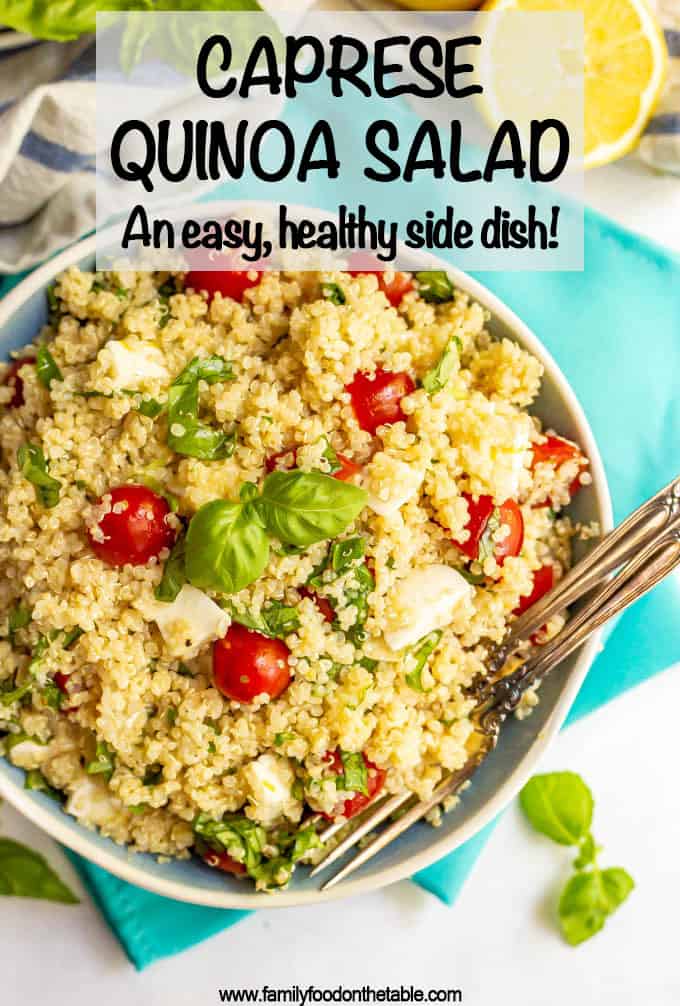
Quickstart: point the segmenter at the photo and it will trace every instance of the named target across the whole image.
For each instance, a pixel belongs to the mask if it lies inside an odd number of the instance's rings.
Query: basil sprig
[[[422,674],[430,657],[440,642],[442,635],[441,630],[436,630],[423,637],[407,654],[405,660],[406,668],[405,681],[414,691],[423,692],[429,691],[423,686]]]
[[[457,336],[453,336],[447,343],[440,359],[436,365],[423,376],[422,386],[426,393],[431,396],[444,388],[455,371],[457,366],[462,345],[461,341]]]
[[[204,460],[223,460],[233,453],[235,442],[234,434],[211,427],[199,420],[199,382],[204,381],[209,384],[231,381],[235,379],[230,363],[219,356],[214,355],[204,359],[194,358],[174,381],[169,390],[167,404],[168,444],[176,453]]]
[[[59,368],[50,352],[45,345],[40,345],[36,353],[36,366],[37,376],[40,382],[49,390],[52,381],[63,381],[63,376]]]
[[[241,488],[241,502],[214,500],[201,507],[190,522],[186,537],[185,568],[188,581],[198,588],[226,594],[236,593],[257,579],[265,569],[269,559],[270,535],[287,544],[303,547],[334,537],[356,518],[365,504],[366,494],[364,490],[321,473],[293,470],[285,472],[273,472],[265,478],[260,494],[254,484],[248,483]]]
[[[43,856],[22,844],[7,838],[0,838],[0,895],[37,898],[67,904],[76,904],[79,900],[73,893],[59,878],[46,861]]]
[[[22,475],[34,485],[37,499],[39,503],[46,508],[52,508],[57,505],[60,496],[61,482],[49,475],[48,464],[40,447],[31,443],[24,443],[17,450],[17,461]]]
[[[421,271],[416,273],[415,277],[418,283],[418,292],[421,298],[427,302],[437,304],[447,302],[453,299],[454,287],[447,273],[443,271]]]
[[[607,919],[626,899],[635,886],[632,877],[621,867],[600,869],[597,860],[600,849],[595,842],[591,830],[594,801],[590,790],[580,776],[571,772],[556,772],[533,776],[520,793],[520,806],[534,828],[559,844],[578,847],[579,852],[573,863],[575,871],[563,890],[558,905],[558,913],[563,934],[568,943],[576,945],[590,938],[602,929]]]

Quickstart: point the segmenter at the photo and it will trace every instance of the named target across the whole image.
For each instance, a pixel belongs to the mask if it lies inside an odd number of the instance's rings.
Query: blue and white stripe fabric
[[[668,80],[663,96],[648,125],[639,147],[639,156],[652,167],[660,171],[674,173],[680,175],[680,0],[657,0],[656,6],[659,19],[663,28],[670,59],[670,68]]]

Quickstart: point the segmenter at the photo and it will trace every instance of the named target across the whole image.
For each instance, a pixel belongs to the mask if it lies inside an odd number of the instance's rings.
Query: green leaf
[[[561,927],[566,940],[572,945],[577,945],[590,938],[602,929],[608,916],[612,914],[626,899],[634,887],[634,882],[628,873],[621,868],[615,867],[601,871],[597,870],[576,873],[568,882],[561,895],[558,908]]]
[[[32,678],[20,686],[8,691],[0,693],[0,704],[6,708],[21,700],[27,694],[31,691],[35,683]]]
[[[61,709],[65,696],[59,687],[51,681],[43,689],[41,694],[46,704],[51,708],[57,710]]]
[[[556,772],[533,776],[520,792],[520,806],[534,828],[553,840],[564,845],[576,845],[589,834],[591,826],[594,801],[590,790],[578,774],[570,772]]]
[[[337,283],[327,282],[321,285],[322,294],[325,299],[338,306],[346,304],[346,298],[343,290]]]
[[[429,658],[438,645],[442,637],[442,631],[436,630],[423,637],[407,654],[405,658],[405,681],[414,690],[420,692],[428,691],[424,688],[422,681],[422,673]]]
[[[334,538],[353,522],[365,505],[367,494],[365,490],[322,473],[295,471],[274,471],[265,478],[261,496],[253,504],[267,530],[283,542],[299,546],[307,546],[328,538]]]
[[[365,540],[361,537],[354,537],[335,542],[331,548],[330,553],[330,563],[333,571],[339,575],[347,571],[354,563],[363,558],[365,551]]]
[[[186,582],[185,561],[185,550],[186,544],[184,535],[180,535],[176,541],[165,564],[162,578],[155,591],[155,598],[159,601],[169,603],[173,602]]]
[[[309,825],[300,829],[295,835],[295,839],[291,853],[291,859],[293,863],[297,862],[311,850],[320,847],[322,843],[314,825]]]
[[[108,781],[111,777],[113,773],[115,765],[115,755],[105,742],[97,742],[96,749],[95,758],[86,765],[86,772],[91,775],[100,774]]]
[[[327,437],[321,438],[326,441],[326,446],[322,454],[322,456],[329,462],[329,469],[327,474],[334,474],[341,469],[341,465],[338,459],[338,456]]]
[[[163,777],[163,769],[161,765],[157,763],[154,763],[146,768],[142,781],[144,786],[154,786],[160,783]]]
[[[350,792],[358,792],[368,796],[368,770],[362,753],[353,753],[342,751],[340,753],[344,771],[343,779],[338,784],[341,788]]]
[[[204,381],[210,384],[235,380],[230,362],[219,356],[212,356],[204,359],[194,358],[174,381],[169,390],[167,403],[168,445],[177,453],[203,460],[223,460],[233,453],[235,442],[234,434],[210,427],[199,420],[199,382]]]
[[[285,605],[278,601],[273,601],[263,609],[257,616],[238,610],[231,602],[225,605],[234,621],[248,628],[273,638],[284,638],[297,630],[301,624],[297,608]]]
[[[439,304],[452,300],[454,293],[454,287],[449,277],[445,271],[423,271],[415,273],[415,277],[419,285],[418,292],[422,299],[429,303]]]
[[[19,447],[17,453],[17,459],[20,471],[25,478],[34,485],[38,502],[46,508],[52,508],[57,505],[60,496],[61,482],[49,475],[47,462],[41,449],[34,444],[26,443]]]
[[[152,10],[151,0],[51,0],[47,3],[42,0],[5,0],[0,5],[0,19],[2,24],[38,38],[59,41],[69,41],[87,33],[95,33],[97,13],[131,10]]]
[[[199,509],[190,522],[186,538],[186,575],[190,583],[199,588],[226,594],[236,593],[257,579],[265,569],[269,558],[269,543],[266,533],[256,518],[252,503],[236,503],[215,499]]]
[[[262,851],[267,843],[267,834],[261,826],[242,815],[227,814],[219,821],[212,820],[207,814],[199,814],[195,819],[193,825],[194,832],[211,848],[219,852],[226,851],[235,859],[245,865],[249,873],[258,867],[262,860]]]
[[[448,342],[438,363],[423,376],[422,387],[430,396],[444,389],[450,378],[457,369],[459,360],[459,354],[462,347],[460,340],[457,336],[453,336]]]
[[[23,606],[20,604],[10,610],[8,617],[8,634],[12,647],[14,647],[16,633],[29,625],[32,619],[32,609],[27,606]]]
[[[164,404],[152,398],[142,398],[137,405],[137,411],[146,417],[151,418],[156,418],[165,408]]]
[[[60,803],[62,802],[63,796],[61,792],[50,786],[41,771],[34,769],[26,772],[24,784],[24,789],[34,791],[39,791],[43,792],[52,799]]]
[[[579,847],[579,853],[573,864],[576,870],[580,870],[596,863],[598,853],[602,850],[597,846],[591,833],[589,833],[582,841]]]
[[[64,632],[62,646],[64,650],[68,650],[72,648],[80,637],[84,635],[84,631],[80,626],[76,626],[71,629]]]
[[[73,893],[59,878],[40,854],[17,842],[7,838],[0,838],[0,894],[22,897],[29,897],[69,904],[78,904],[78,899]]]
[[[291,732],[280,732],[275,735],[274,742],[275,746],[279,746],[295,739],[295,734]]]
[[[38,349],[36,355],[36,368],[39,381],[49,390],[52,380],[63,381],[63,376],[53,357],[45,345],[41,345]]]
[[[176,722],[178,714],[178,709],[174,706],[170,706],[166,711],[165,717],[166,723],[168,727],[172,727]]]

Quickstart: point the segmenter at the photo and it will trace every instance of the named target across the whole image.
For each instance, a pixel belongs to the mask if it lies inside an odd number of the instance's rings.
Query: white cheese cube
[[[384,634],[385,642],[394,652],[413,645],[429,633],[446,626],[452,621],[455,610],[473,597],[473,589],[457,571],[446,565],[437,563],[413,571],[396,583],[387,599],[388,617],[388,628]]]
[[[136,390],[149,381],[169,381],[169,376],[161,350],[149,343],[136,340],[110,340],[99,352],[97,361],[102,371],[109,379],[114,389]]]
[[[9,757],[12,763],[17,766],[25,770],[30,770],[39,768],[49,755],[49,749],[48,745],[39,743],[30,739],[25,739],[11,746]]]
[[[368,467],[367,479],[364,485],[368,493],[367,506],[382,517],[391,517],[397,514],[402,506],[412,498],[417,495],[424,478],[424,469],[379,452]]]
[[[102,827],[120,815],[121,802],[112,795],[105,783],[85,776],[71,788],[65,807],[67,813],[88,824],[97,827]]]
[[[302,803],[292,795],[292,789],[295,779],[295,775],[287,758],[269,753],[265,753],[249,763],[243,771],[249,791],[248,797],[252,810],[251,817],[266,827],[282,817],[295,821],[300,819],[302,811]]]
[[[185,583],[173,602],[169,603],[155,601],[145,607],[144,616],[155,621],[171,653],[176,656],[190,656],[196,653],[205,643],[224,637],[230,624],[230,616],[206,594],[193,586]]]

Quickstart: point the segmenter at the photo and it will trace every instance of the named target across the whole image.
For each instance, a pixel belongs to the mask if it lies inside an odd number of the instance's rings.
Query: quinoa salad
[[[320,853],[319,831],[330,821],[353,818],[380,795],[408,790],[427,799],[444,775],[463,766],[475,741],[473,684],[484,672],[488,646],[502,638],[510,621],[546,592],[568,569],[575,527],[561,511],[590,476],[582,450],[531,414],[542,380],[542,363],[514,342],[490,337],[486,310],[452,285],[447,273],[287,272],[92,273],[70,268],[48,289],[49,321],[34,341],[0,368],[0,753],[25,771],[25,785],[60,800],[65,812],[118,843],[162,857],[198,857],[209,867],[251,878],[260,890],[287,885],[296,864],[313,862]],[[558,616],[532,641],[539,646],[563,624]]]

